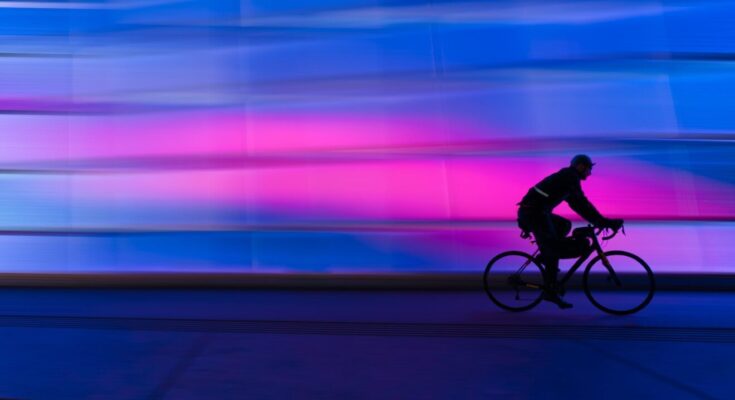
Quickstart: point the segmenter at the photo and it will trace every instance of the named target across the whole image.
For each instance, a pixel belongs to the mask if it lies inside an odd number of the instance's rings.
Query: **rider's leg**
[[[547,258],[548,282],[551,282],[552,289],[556,289],[557,280],[559,269],[559,259],[562,254],[562,245],[564,240],[571,230],[572,224],[570,220],[555,214],[550,214],[549,217],[550,222],[553,227],[553,232],[555,235],[554,239],[549,245],[554,248],[546,253],[551,253]]]
[[[558,275],[558,262],[559,258],[558,249],[558,234],[555,228],[554,222],[550,214],[546,214],[537,219],[533,225],[533,233],[540,251],[542,260],[544,264],[546,273],[544,279],[546,283],[546,287],[551,291],[556,285],[556,279]]]
[[[572,305],[563,301],[559,296],[557,292],[559,267],[558,268],[560,253],[561,240],[557,234],[551,215],[547,215],[541,222],[535,225],[534,234],[540,249],[545,268],[545,289],[544,298],[556,304],[561,308],[570,308]]]
[[[552,293],[556,293],[558,284],[558,277],[559,269],[558,265],[559,263],[559,259],[553,255],[545,257],[546,275],[545,280],[547,285],[548,291]]]
[[[566,237],[570,233],[572,226],[571,221],[565,218],[555,214],[550,215],[551,222],[553,225],[557,238],[561,239]]]

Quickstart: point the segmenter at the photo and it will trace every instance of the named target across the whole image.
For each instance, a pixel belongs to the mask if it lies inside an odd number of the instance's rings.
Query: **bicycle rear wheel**
[[[485,291],[493,303],[506,310],[518,312],[531,309],[541,301],[544,281],[542,267],[534,261],[531,255],[518,251],[508,251],[498,255],[489,262],[484,273],[483,280]]]
[[[586,267],[583,277],[583,285],[585,293],[593,305],[605,312],[616,315],[627,315],[639,311],[648,305],[654,296],[655,284],[653,272],[647,264],[639,257],[634,254],[623,251],[609,251],[604,253],[609,262],[610,268],[605,266],[600,256],[595,257]]]

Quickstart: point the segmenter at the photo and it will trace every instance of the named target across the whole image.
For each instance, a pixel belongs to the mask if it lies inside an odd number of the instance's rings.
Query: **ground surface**
[[[676,398],[731,399],[735,390],[735,322],[735,293],[658,293],[650,307],[635,316],[611,317],[593,308],[579,292],[568,295],[576,308],[561,311],[546,303],[527,313],[515,314],[499,311],[481,292],[351,291],[274,291],[1,289],[0,298],[0,398],[49,399],[262,399],[305,398],[350,399],[373,398],[495,398],[499,399],[640,398]]]

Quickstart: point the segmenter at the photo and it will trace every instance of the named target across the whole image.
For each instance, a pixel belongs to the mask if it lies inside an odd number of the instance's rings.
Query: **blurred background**
[[[735,23],[735,4],[728,1],[521,1],[324,0],[308,2],[284,0],[51,0],[0,2],[0,272],[364,272],[481,271],[491,256],[508,249],[532,250],[531,244],[519,238],[514,208],[527,189],[543,177],[567,165],[574,153],[589,153],[598,165],[583,186],[588,198],[608,217],[626,218],[628,235],[608,245],[636,252],[658,272],[695,274],[735,272],[735,135]]]

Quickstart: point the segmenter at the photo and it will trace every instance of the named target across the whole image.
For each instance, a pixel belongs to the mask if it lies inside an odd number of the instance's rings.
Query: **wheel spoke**
[[[488,263],[484,276],[484,284],[486,292],[492,301],[502,308],[513,311],[523,311],[531,308],[540,302],[542,286],[534,283],[543,281],[541,267],[526,253],[513,251],[500,254]]]

